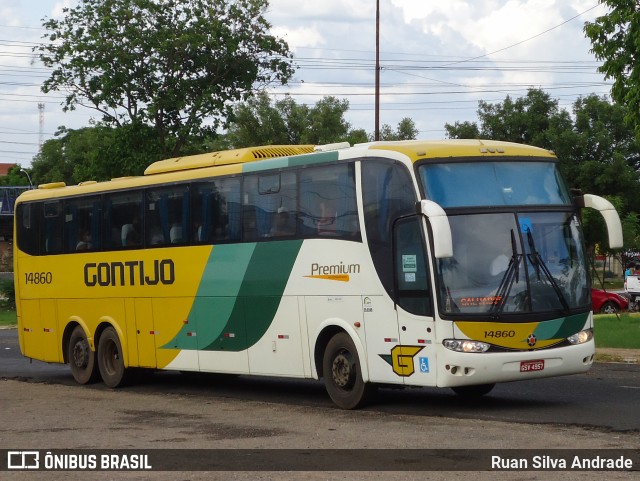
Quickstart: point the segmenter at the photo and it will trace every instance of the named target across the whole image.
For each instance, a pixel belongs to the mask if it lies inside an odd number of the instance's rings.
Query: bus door
[[[394,282],[394,297],[399,334],[399,342],[392,350],[391,359],[394,372],[403,379],[405,384],[426,386],[435,385],[435,326],[433,314],[433,304],[430,272],[426,254],[424,235],[425,231],[424,220],[421,216],[411,216],[395,221],[393,228]]]

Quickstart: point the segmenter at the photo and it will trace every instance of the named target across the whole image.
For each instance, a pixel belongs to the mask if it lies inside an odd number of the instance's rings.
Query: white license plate
[[[544,360],[533,360],[531,361],[522,361],[520,364],[520,372],[540,371],[544,370],[544,364],[545,364]]]

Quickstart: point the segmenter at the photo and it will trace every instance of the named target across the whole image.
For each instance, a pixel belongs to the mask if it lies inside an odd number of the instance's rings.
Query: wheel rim
[[[337,354],[332,363],[332,377],[336,386],[343,390],[348,391],[352,389],[355,383],[356,375],[356,368],[355,361],[350,352],[346,350],[343,350]]]
[[[615,307],[609,304],[603,308],[604,313],[610,314],[614,314],[616,311]]]
[[[119,362],[120,357],[118,349],[114,342],[110,341],[105,347],[104,354],[104,366],[107,374],[111,376],[117,373]]]
[[[89,350],[88,342],[84,339],[80,339],[74,344],[72,357],[74,366],[80,369],[84,369],[88,366],[89,358],[88,350]]]

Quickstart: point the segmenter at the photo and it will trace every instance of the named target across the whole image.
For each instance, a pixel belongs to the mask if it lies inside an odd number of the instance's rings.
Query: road
[[[583,375],[500,384],[486,397],[470,402],[455,395],[448,389],[427,388],[402,390],[382,388],[372,405],[363,409],[373,412],[486,420],[506,422],[584,426],[607,431],[640,432],[640,364],[596,363],[590,371]],[[218,396],[232,399],[329,408],[333,406],[325,392],[322,382],[245,376],[233,377],[202,375],[187,376],[173,372],[146,373],[125,390],[143,393],[162,393],[187,394],[199,397]],[[0,377],[75,386],[67,365],[49,364],[37,361],[31,362],[20,355],[15,330],[0,330]],[[102,383],[83,388],[107,390]]]
[[[586,375],[500,385],[486,398],[472,402],[462,400],[446,390],[428,389],[400,390],[383,389],[373,405],[359,411],[342,411],[334,407],[319,382],[250,377],[186,376],[171,372],[147,374],[134,385],[120,390],[109,390],[102,385],[76,386],[66,366],[27,361],[18,353],[16,331],[0,331],[0,449],[127,449],[169,448],[193,450],[214,448],[253,449],[275,448],[282,449],[435,449],[587,449],[617,453],[621,449],[640,450],[640,419],[637,402],[640,394],[640,365],[598,364]],[[485,479],[495,481],[515,479],[561,479],[565,481],[603,478],[603,473],[579,472],[508,472],[451,473],[447,472],[391,473],[377,472],[340,473],[313,471],[307,473],[195,472],[183,474],[173,472],[135,473],[91,473],[90,479],[154,479],[165,480],[236,479],[268,479],[313,481],[323,479]],[[50,480],[51,473],[0,473],[0,479]],[[633,479],[638,473],[608,472],[605,479]],[[56,479],[88,479],[81,473],[57,473]]]

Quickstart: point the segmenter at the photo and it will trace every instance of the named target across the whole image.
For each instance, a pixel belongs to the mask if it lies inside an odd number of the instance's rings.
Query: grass
[[[16,312],[14,311],[0,311],[0,327],[5,326],[13,326],[17,324]]]
[[[621,313],[619,319],[614,315],[598,315],[594,316],[595,336],[596,347],[603,348],[611,348],[640,349],[640,313]]]
[[[604,288],[607,290],[624,290],[624,280],[620,279],[606,279],[604,282]],[[594,288],[598,289],[602,289],[602,286],[599,280],[594,279],[592,284]]]

